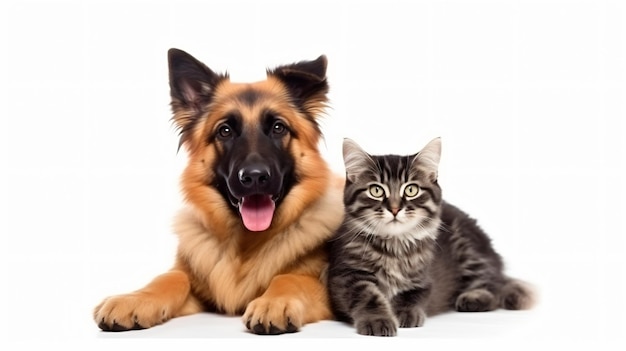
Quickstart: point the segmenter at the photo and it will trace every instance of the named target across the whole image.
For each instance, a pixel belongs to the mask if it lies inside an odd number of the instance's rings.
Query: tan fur
[[[261,324],[268,330],[273,326],[284,330],[290,327],[299,328],[306,323],[332,318],[327,295],[321,276],[327,265],[325,242],[340,224],[343,214],[343,177],[334,177],[317,149],[320,135],[288,98],[286,89],[278,79],[268,75],[267,80],[254,83],[231,83],[227,78],[216,87],[214,97],[207,111],[184,144],[188,154],[188,163],[181,177],[181,188],[187,204],[175,217],[174,228],[179,241],[176,259],[171,270],[155,278],[152,282],[135,292],[107,298],[94,309],[95,323],[120,326],[119,330],[154,326],[175,317],[201,312],[207,309],[230,315],[242,315],[246,325],[251,321]],[[207,136],[218,128],[222,116],[228,111],[237,110],[243,118],[246,128],[254,128],[259,111],[265,107],[278,112],[287,125],[298,133],[298,138],[292,137],[285,141],[295,162],[295,171],[298,181],[277,209],[271,227],[263,232],[248,232],[218,192],[208,185],[213,177],[210,164],[219,154],[219,143],[206,144]],[[197,112],[173,102],[175,114],[172,120],[179,125],[187,123]],[[236,95],[244,89],[254,89],[264,97],[251,106],[238,100]],[[324,101],[307,101],[307,111],[321,112]]]

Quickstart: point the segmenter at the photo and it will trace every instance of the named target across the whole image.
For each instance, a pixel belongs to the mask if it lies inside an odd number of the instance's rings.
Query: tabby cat
[[[503,260],[495,251],[488,236],[467,214],[442,199],[442,191],[437,181],[442,141],[437,138],[427,144],[419,153],[407,156],[393,155],[371,156],[352,140],[344,139],[343,150],[346,172],[344,200],[346,212],[343,223],[329,243],[328,289],[332,307],[337,319],[354,325],[358,334],[381,336],[396,336],[398,328],[421,327],[427,316],[450,310],[471,312],[488,311],[500,308],[516,310],[530,308],[533,301],[532,291],[526,283],[506,276],[503,271]]]

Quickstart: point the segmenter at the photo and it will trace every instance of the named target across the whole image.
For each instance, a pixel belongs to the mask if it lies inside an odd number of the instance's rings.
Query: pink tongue
[[[243,198],[239,208],[243,222],[246,228],[251,231],[263,231],[270,227],[275,207],[275,204],[270,195],[251,195]]]

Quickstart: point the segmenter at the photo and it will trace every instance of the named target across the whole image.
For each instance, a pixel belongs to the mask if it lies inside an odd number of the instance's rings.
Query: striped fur
[[[495,252],[486,233],[464,212],[443,200],[441,189],[437,181],[438,167],[442,142],[437,137],[416,154],[407,156],[393,155],[376,156],[369,154],[348,138],[344,143],[344,159],[346,167],[346,183],[344,193],[345,214],[343,224],[330,242],[330,262],[328,276],[328,288],[332,307],[337,319],[353,324],[360,335],[395,336],[399,327],[421,327],[427,316],[453,309],[460,311],[489,311],[497,308],[524,309],[532,307],[532,291],[522,282],[504,276],[502,258]],[[411,184],[420,187],[416,195],[406,189]]]

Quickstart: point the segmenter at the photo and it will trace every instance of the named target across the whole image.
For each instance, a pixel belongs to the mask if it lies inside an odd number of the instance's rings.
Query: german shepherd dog
[[[171,270],[157,276],[145,286],[134,292],[108,297],[95,307],[93,315],[98,327],[105,331],[122,331],[148,328],[165,322],[172,318],[207,311],[242,317],[246,328],[255,334],[278,334],[298,331],[304,324],[333,318],[323,278],[327,265],[326,243],[340,224],[343,216],[343,178],[333,174],[318,149],[321,133],[319,122],[327,105],[328,84],[326,78],[327,58],[323,55],[312,61],[302,61],[266,70],[266,80],[249,83],[232,83],[227,73],[218,74],[184,51],[171,48],[168,53],[172,119],[180,134],[180,146],[187,150],[188,162],[181,176],[182,194],[186,205],[175,218],[173,228],[178,237],[177,253]]]

